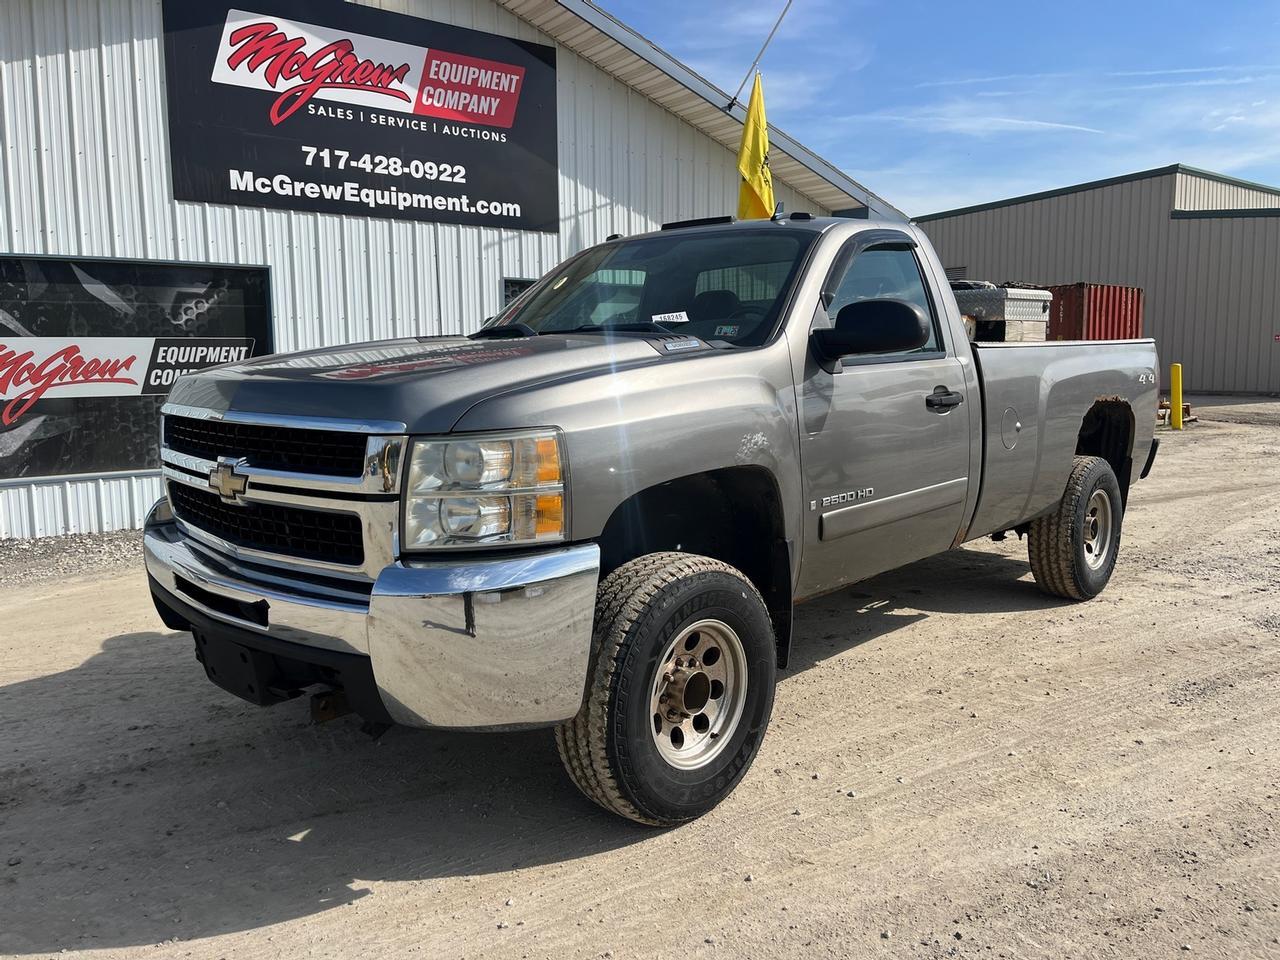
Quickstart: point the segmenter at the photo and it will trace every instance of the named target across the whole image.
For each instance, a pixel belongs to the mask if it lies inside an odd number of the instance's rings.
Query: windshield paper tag
[[[651,321],[655,323],[682,323],[689,322],[689,317],[685,311],[674,312],[652,315]]]

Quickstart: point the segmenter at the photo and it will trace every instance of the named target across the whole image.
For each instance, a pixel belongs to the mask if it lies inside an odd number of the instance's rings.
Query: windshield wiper
[[[473,340],[490,339],[511,339],[538,336],[538,332],[526,324],[521,322],[483,328],[468,337]]]

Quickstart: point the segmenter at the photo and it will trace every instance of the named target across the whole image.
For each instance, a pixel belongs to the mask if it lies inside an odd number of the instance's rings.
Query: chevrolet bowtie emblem
[[[224,457],[219,457],[217,465],[209,474],[208,481],[209,487],[218,493],[223,501],[232,502],[247,491],[247,478],[243,475],[236,472],[237,468],[245,463],[245,459],[236,459]]]

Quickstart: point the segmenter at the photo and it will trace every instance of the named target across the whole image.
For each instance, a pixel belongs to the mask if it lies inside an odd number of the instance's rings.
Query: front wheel
[[[638,558],[614,570],[600,586],[596,610],[592,672],[586,698],[577,716],[557,727],[556,738],[562,761],[577,786],[589,798],[611,812],[650,825],[675,825],[703,815],[728,795],[749,768],[759,748],[772,709],[776,676],[776,649],[771,621],[761,596],[746,577],[728,565],[706,557],[679,553],[657,553]]]
[[[1028,551],[1033,574],[1041,590],[1052,595],[1079,600],[1089,599],[1099,594],[1109,581],[1117,559],[1123,518],[1123,503],[1118,482],[1109,462],[1097,457],[1076,456],[1063,497],[1052,512],[1031,522],[1028,537]]]

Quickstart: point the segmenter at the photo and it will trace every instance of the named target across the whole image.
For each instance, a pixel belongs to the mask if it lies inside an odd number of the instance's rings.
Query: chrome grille
[[[162,409],[162,471],[173,511],[186,537],[233,563],[267,565],[266,581],[274,576],[270,569],[345,579],[357,584],[371,583],[396,558],[400,487],[406,426],[399,422],[313,418],[233,412],[169,403]]]
[[[260,503],[226,504],[216,493],[206,493],[181,483],[169,483],[170,503],[177,517],[233,545],[295,558],[353,566],[361,565],[364,558],[361,521],[357,514],[310,510],[299,507]]]

